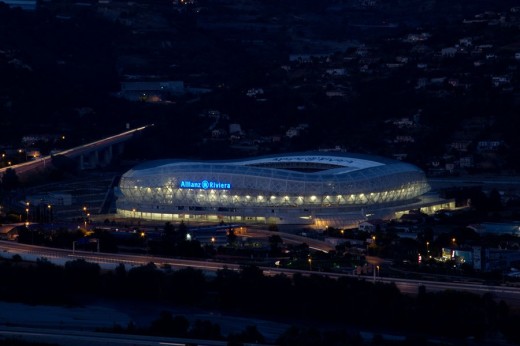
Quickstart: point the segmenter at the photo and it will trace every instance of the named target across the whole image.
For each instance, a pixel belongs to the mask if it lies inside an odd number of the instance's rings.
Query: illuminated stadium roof
[[[118,210],[132,210],[161,211],[161,213],[177,213],[188,210],[200,214],[208,213],[225,214],[232,211],[236,215],[251,215],[255,217],[269,210],[273,212],[296,212],[300,210],[332,210],[332,208],[348,208],[360,206],[386,205],[404,201],[409,201],[429,191],[429,186],[422,171],[415,166],[398,161],[373,156],[339,153],[310,152],[278,155],[233,160],[211,161],[166,160],[149,162],[138,166],[125,173],[121,179]]]

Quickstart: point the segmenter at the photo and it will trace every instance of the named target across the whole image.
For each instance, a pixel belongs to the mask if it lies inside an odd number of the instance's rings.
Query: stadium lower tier
[[[287,154],[238,160],[210,161],[165,160],[148,162],[135,167],[123,175],[116,192],[118,214],[125,217],[165,221],[238,222],[317,225],[318,220],[364,220],[368,214],[386,216],[421,201],[421,197],[431,189],[422,171],[413,165],[394,160],[357,154],[312,152]]]
[[[229,223],[238,223],[292,225],[304,225],[319,228],[334,227],[341,228],[356,227],[359,223],[368,219],[395,219],[412,210],[418,210],[426,214],[433,214],[437,211],[455,209],[455,201],[437,198],[433,195],[426,195],[421,198],[405,203],[398,203],[381,205],[377,208],[357,207],[340,208],[336,207],[308,209],[296,208],[258,208],[254,209],[248,208],[204,208],[198,207],[180,211],[169,211],[164,208],[149,210],[122,206],[117,209],[117,214],[121,217],[138,220],[145,220],[165,222],[185,222],[218,223],[222,222]]]

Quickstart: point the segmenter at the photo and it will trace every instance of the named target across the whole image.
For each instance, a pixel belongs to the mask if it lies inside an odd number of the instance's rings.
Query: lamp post
[[[30,202],[27,201],[26,204],[26,210],[25,208],[26,214],[26,220],[28,223],[29,219],[29,216]]]
[[[88,212],[85,217],[85,221],[84,222],[85,226],[85,230],[89,229],[87,227],[88,220],[90,215]]]
[[[366,254],[369,255],[369,250],[370,244],[372,244],[375,246],[375,243],[376,237],[374,234],[371,238],[372,242],[371,240],[371,243],[367,240],[367,245]]]
[[[52,223],[52,207],[49,203],[47,206],[48,216],[48,222]]]
[[[312,259],[310,256],[308,259],[309,267],[309,271],[312,271]]]
[[[87,226],[88,218],[90,215],[88,212],[88,208],[85,206],[83,206],[82,211],[83,209],[84,217],[84,226],[85,230],[87,230]]]

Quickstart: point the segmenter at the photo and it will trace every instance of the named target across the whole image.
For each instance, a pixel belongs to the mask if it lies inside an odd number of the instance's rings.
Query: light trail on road
[[[208,272],[215,272],[226,268],[230,270],[238,271],[242,268],[240,264],[225,262],[217,262],[205,260],[192,260],[161,257],[122,254],[96,253],[84,251],[77,251],[40,247],[32,245],[22,244],[6,241],[0,241],[0,256],[19,254],[23,256],[32,255],[34,260],[40,258],[55,259],[63,263],[75,259],[81,259],[100,264],[110,264],[112,269],[121,263],[126,265],[137,266],[153,263],[159,268],[168,266],[175,269],[192,268],[198,269]],[[427,291],[437,292],[447,290],[465,291],[480,295],[488,293],[498,300],[503,300],[513,306],[520,307],[520,288],[514,287],[454,282],[444,282],[425,280],[396,278],[390,277],[357,275],[344,273],[337,273],[274,267],[258,266],[266,276],[273,276],[282,274],[291,277],[296,274],[305,275],[319,275],[337,279],[345,277],[389,284],[395,284],[400,291],[405,294],[417,294],[420,286],[424,286]]]

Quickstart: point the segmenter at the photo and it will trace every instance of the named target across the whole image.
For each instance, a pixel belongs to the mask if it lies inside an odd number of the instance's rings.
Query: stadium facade
[[[212,222],[242,222],[283,224],[332,225],[340,227],[352,220],[365,220],[367,215],[383,217],[407,206],[420,203],[422,195],[429,191],[430,187],[422,170],[415,166],[399,161],[373,156],[332,152],[305,152],[236,160],[212,161],[161,160],[148,162],[137,166],[125,173],[121,178],[117,193],[117,212],[120,216],[152,220],[171,221],[186,220]]]

